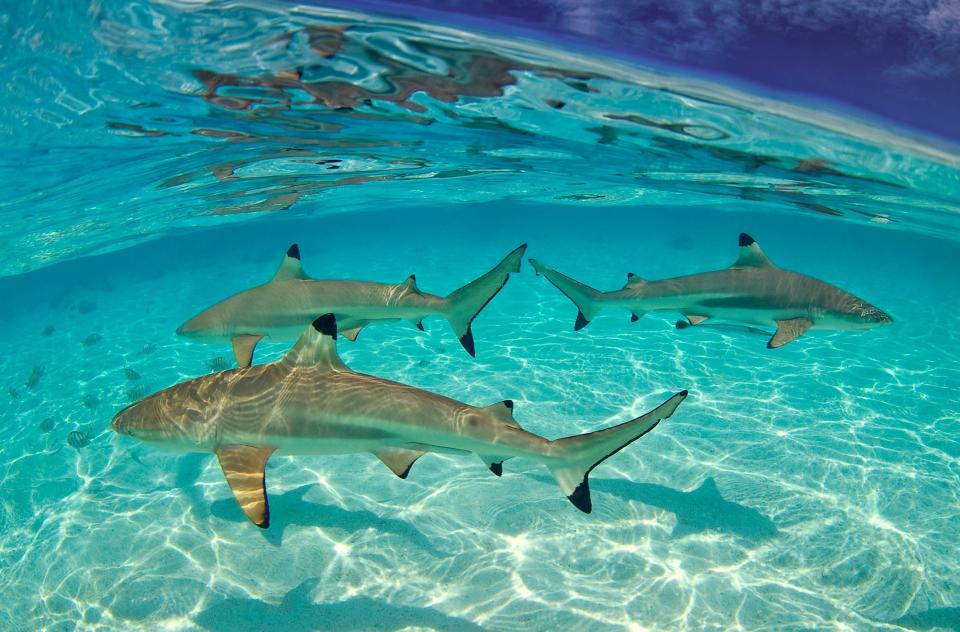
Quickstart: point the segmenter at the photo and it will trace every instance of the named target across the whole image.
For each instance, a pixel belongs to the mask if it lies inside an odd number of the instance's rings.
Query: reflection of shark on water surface
[[[607,292],[598,291],[531,259],[533,267],[574,302],[579,309],[574,329],[582,329],[602,310],[608,307],[624,308],[632,312],[631,320],[635,321],[647,311],[680,311],[694,327],[712,318],[752,325],[777,327],[768,344],[768,348],[780,347],[796,339],[810,329],[845,330],[863,330],[890,323],[892,319],[879,309],[839,288],[814,278],[779,268],[770,261],[750,235],[740,234],[740,257],[730,268],[657,281],[646,281],[631,273],[623,289]]]
[[[413,274],[400,284],[339,280],[315,280],[307,276],[302,267],[299,248],[295,243],[290,247],[273,279],[267,283],[236,294],[201,312],[179,327],[176,333],[201,341],[215,343],[232,343],[236,362],[241,367],[250,366],[256,344],[265,337],[271,340],[295,340],[318,314],[331,313],[336,315],[341,334],[353,341],[364,326],[376,321],[408,320],[423,331],[422,319],[431,316],[442,316],[449,321],[464,348],[471,356],[475,355],[471,324],[478,314],[506,283],[510,273],[518,272],[526,244],[517,248],[486,274],[444,297],[420,292]]]
[[[530,458],[548,466],[561,490],[579,510],[589,513],[592,507],[587,477],[595,466],[656,427],[661,420],[670,417],[687,395],[684,390],[641,417],[595,432],[553,440],[524,431],[512,416],[513,402],[508,400],[480,408],[409,386],[354,372],[344,365],[336,353],[337,321],[331,313],[316,319],[286,356],[277,362],[211,374],[167,388],[123,409],[110,423],[117,433],[180,452],[214,452],[239,505],[254,524],[266,528],[269,522],[264,469],[271,455],[373,453],[401,478],[405,478],[414,462],[427,452],[477,454],[496,476],[501,474],[503,461],[513,457]]]

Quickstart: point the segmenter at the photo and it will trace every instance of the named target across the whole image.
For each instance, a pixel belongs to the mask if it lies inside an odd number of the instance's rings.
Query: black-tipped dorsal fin
[[[399,285],[412,292],[421,293],[416,283],[416,278],[414,274],[411,274],[407,279]]]
[[[406,479],[412,466],[415,461],[426,453],[423,451],[401,448],[382,448],[373,453],[401,479]]]
[[[273,279],[275,281],[282,281],[296,279],[304,280],[309,278],[304,271],[301,262],[299,248],[297,244],[293,244],[288,249]]]
[[[627,274],[627,279],[624,288],[625,289],[642,285],[646,283],[646,281],[637,275],[631,272]]]
[[[248,518],[259,527],[265,529],[269,527],[269,509],[265,484],[265,464],[274,450],[272,447],[255,447],[243,445],[227,445],[216,450],[219,462],[228,484],[238,504]]]
[[[499,421],[509,426],[516,428],[522,428],[519,424],[513,417],[514,402],[511,400],[504,400],[483,408],[483,410],[488,411]]]
[[[768,259],[754,239],[745,233],[740,233],[739,240],[740,253],[737,260],[732,267],[754,267],[773,266],[772,262]]]
[[[315,320],[305,331],[294,346],[283,359],[285,363],[296,365],[325,367],[331,370],[349,370],[337,354],[336,345],[337,328],[336,319],[333,314],[325,314]]]

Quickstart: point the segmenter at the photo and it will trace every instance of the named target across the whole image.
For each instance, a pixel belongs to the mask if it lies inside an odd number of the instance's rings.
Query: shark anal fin
[[[691,325],[695,326],[700,324],[706,321],[710,317],[699,315],[689,314],[685,314],[685,316]]]
[[[350,341],[355,341],[365,324],[361,324],[361,325],[353,328],[341,330],[338,332]]]
[[[287,251],[272,281],[283,281],[297,279],[305,280],[309,278],[304,271],[301,264],[299,246],[293,243]]]
[[[253,335],[240,335],[232,338],[232,348],[236,363],[240,368],[245,368],[251,366],[254,349],[263,336]]]
[[[265,529],[269,527],[269,509],[265,484],[265,464],[275,449],[271,447],[254,447],[242,445],[221,446],[216,453],[227,482],[238,504],[247,517],[259,527]]]
[[[777,321],[777,330],[766,346],[769,348],[778,348],[798,338],[814,325],[808,318],[796,318],[794,319]]]
[[[412,466],[415,461],[426,453],[423,451],[400,448],[383,448],[374,452],[377,457],[401,479],[406,479]]]
[[[753,238],[745,233],[741,233],[739,237],[739,242],[740,252],[737,260],[732,267],[754,267],[771,266],[773,265]]]

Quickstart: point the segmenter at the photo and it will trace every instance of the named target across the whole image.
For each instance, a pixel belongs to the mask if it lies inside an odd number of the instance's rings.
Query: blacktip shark
[[[693,327],[711,319],[720,319],[752,325],[777,327],[768,343],[767,348],[780,347],[796,339],[810,329],[845,330],[863,330],[891,323],[893,319],[881,310],[849,293],[823,281],[777,267],[767,257],[753,238],[742,232],[739,238],[740,254],[735,263],[727,269],[649,282],[631,273],[627,275],[627,283],[621,290],[602,292],[577,281],[531,259],[530,264],[575,303],[579,310],[574,329],[581,330],[605,307],[619,307],[632,311],[631,321],[636,321],[647,311],[679,311]]]
[[[670,417],[688,393],[680,391],[653,410],[633,420],[595,432],[551,440],[523,430],[513,417],[513,401],[507,400],[480,408],[406,385],[351,371],[336,353],[337,322],[331,313],[314,320],[286,356],[272,363],[214,373],[169,387],[125,408],[114,417],[110,426],[118,433],[172,451],[215,452],[231,490],[245,515],[260,528],[269,527],[269,512],[265,480],[265,465],[272,455],[318,455],[372,453],[400,478],[406,478],[414,462],[426,453],[477,454],[495,475],[501,476],[503,461],[513,457],[527,457],[547,465],[568,500],[586,514],[592,507],[587,475],[600,463],[655,428],[661,420]]]
[[[393,284],[358,281],[312,279],[304,272],[298,245],[294,243],[287,251],[276,274],[269,282],[236,294],[199,313],[176,330],[178,334],[203,342],[232,344],[235,360],[240,368],[250,366],[256,345],[265,337],[274,340],[295,340],[318,314],[333,312],[338,320],[341,334],[354,341],[363,327],[374,321],[409,320],[423,331],[422,319],[431,316],[442,316],[448,320],[465,350],[475,358],[475,348],[471,325],[478,314],[503,287],[512,273],[519,272],[521,260],[527,246],[523,244],[509,254],[489,272],[444,297],[422,292],[417,287],[415,275],[410,275],[403,283]]]

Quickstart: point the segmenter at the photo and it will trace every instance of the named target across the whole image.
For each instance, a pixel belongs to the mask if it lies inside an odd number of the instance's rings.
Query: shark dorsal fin
[[[416,278],[414,274],[411,274],[407,279],[400,284],[400,286],[412,292],[421,293],[416,283]]]
[[[337,354],[336,346],[337,326],[335,316],[331,314],[325,314],[318,318],[309,326],[282,361],[288,364],[302,366],[317,366],[335,370],[344,371],[348,369]]]
[[[506,425],[516,428],[522,428],[519,424],[513,417],[514,402],[511,400],[504,400],[483,408],[483,410],[491,412],[496,419]]]
[[[228,484],[238,504],[247,517],[259,527],[265,529],[269,527],[269,509],[265,484],[265,467],[267,461],[275,448],[270,447],[254,447],[243,445],[226,445],[217,449],[216,454]]]
[[[646,281],[634,273],[631,272],[627,274],[627,279],[624,288],[625,289],[642,285],[646,283]]]
[[[287,251],[273,279],[275,281],[281,281],[297,279],[303,280],[308,278],[302,267],[299,248],[297,244],[293,244]]]
[[[754,239],[745,233],[741,233],[739,237],[740,254],[737,260],[732,267],[756,267],[773,266],[772,262],[766,256]]]

